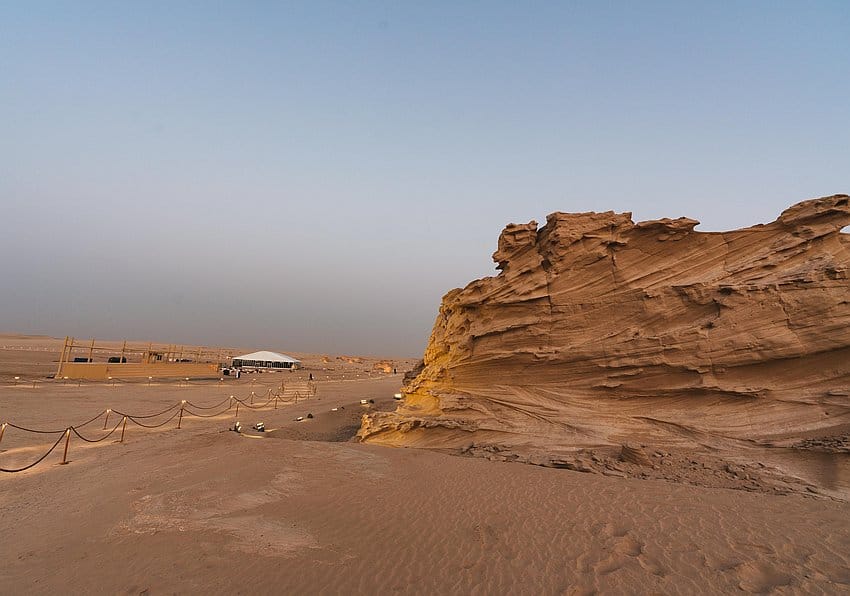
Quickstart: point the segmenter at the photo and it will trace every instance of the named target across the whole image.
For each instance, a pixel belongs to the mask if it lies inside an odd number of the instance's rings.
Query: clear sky
[[[503,225],[544,219],[551,211],[630,210],[636,220],[685,215],[700,220],[702,230],[730,229],[768,221],[796,201],[850,190],[850,2],[594,2],[39,2],[0,0],[0,331],[380,355],[421,355],[444,292],[495,271],[490,258]]]

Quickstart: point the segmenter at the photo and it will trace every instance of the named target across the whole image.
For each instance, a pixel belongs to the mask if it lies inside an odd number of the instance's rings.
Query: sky
[[[686,216],[702,221],[697,230],[732,229],[773,220],[785,208],[804,199],[850,191],[850,2],[828,2],[462,2],[30,2],[0,1],[0,331],[285,350],[417,357],[422,354],[444,293],[495,271],[490,256],[506,223],[542,222],[549,212],[630,211],[637,220]]]

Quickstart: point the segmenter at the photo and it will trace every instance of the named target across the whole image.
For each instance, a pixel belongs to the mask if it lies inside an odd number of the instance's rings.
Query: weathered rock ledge
[[[358,438],[367,442],[468,451],[495,449],[524,461],[551,462],[580,450],[646,443],[687,448],[736,449],[791,443],[808,437],[835,434],[850,424],[850,236],[840,231],[850,223],[850,196],[838,195],[802,202],[787,209],[773,223],[727,232],[697,232],[693,218],[666,219],[634,223],[629,213],[552,213],[540,230],[536,222],[506,226],[493,257],[501,272],[445,294],[420,368],[404,387],[404,402],[395,412],[365,416]]]

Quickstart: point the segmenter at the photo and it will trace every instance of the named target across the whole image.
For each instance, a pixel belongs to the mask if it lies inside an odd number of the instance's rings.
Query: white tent
[[[249,368],[280,369],[299,368],[300,361],[289,356],[275,352],[265,351],[259,351],[248,354],[233,357],[232,362],[232,366],[236,368]]]

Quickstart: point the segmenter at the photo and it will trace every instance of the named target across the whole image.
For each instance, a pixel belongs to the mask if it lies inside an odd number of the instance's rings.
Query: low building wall
[[[188,378],[192,379],[209,378],[219,378],[219,365],[214,363],[85,363],[63,362],[55,378],[63,378],[89,380],[106,380],[110,377],[117,379],[145,379],[151,376],[155,379],[172,378]]]

